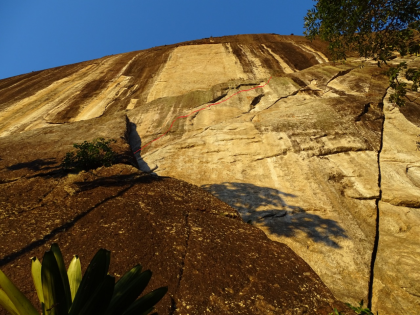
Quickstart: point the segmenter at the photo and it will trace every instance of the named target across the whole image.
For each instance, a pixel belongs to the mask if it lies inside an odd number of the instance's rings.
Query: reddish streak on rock
[[[265,87],[269,82],[271,80],[271,76],[268,81],[264,85],[255,87],[250,89],[238,91],[238,92],[232,95],[226,99],[217,103],[213,103],[208,105],[205,107],[198,110],[196,110],[192,112],[188,115],[182,116],[180,116],[173,120],[173,121],[170,127],[167,131],[157,138],[151,141],[136,151],[134,151],[134,154],[140,151],[144,148],[149,145],[153,142],[156,141],[168,133],[171,129],[176,120],[177,120],[181,118],[186,118],[195,113],[205,109],[211,106],[217,105],[224,102],[228,100],[234,96],[240,93],[253,90],[259,88]]]

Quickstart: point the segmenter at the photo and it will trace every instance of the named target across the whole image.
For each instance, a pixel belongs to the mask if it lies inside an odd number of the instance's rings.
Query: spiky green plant
[[[148,315],[167,292],[167,287],[161,287],[136,300],[146,287],[151,279],[152,273],[149,269],[141,273],[142,266],[138,264],[129,271],[116,283],[114,277],[108,274],[110,259],[110,251],[100,249],[90,263],[83,277],[81,273],[81,267],[79,258],[74,256],[66,273],[63,257],[58,246],[55,242],[49,251],[45,252],[42,263],[35,257],[31,258],[32,262],[31,272],[38,298],[40,302],[43,315],[87,315],[91,314],[104,315]],[[36,309],[30,302],[7,277],[0,269],[0,305],[12,315],[39,315]]]

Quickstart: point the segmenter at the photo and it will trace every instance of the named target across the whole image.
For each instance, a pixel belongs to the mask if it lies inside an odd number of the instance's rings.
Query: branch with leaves
[[[313,0],[317,2],[304,18],[305,36],[311,40],[318,38],[329,42],[329,49],[333,61],[344,60],[350,55],[357,54],[363,58],[371,58],[376,61],[379,67],[384,64],[388,66],[388,61],[395,58],[398,52],[401,57],[408,55],[417,56],[420,52],[420,0]],[[416,102],[419,97],[410,98],[408,92],[419,93],[420,70],[417,66],[409,69],[406,62],[401,62],[398,66],[391,66],[386,73],[389,78],[389,85],[393,90],[388,101],[401,107],[406,105],[406,101]],[[420,148],[419,141],[416,147]]]
[[[390,68],[386,73],[389,78],[390,87],[395,91],[390,96],[389,101],[396,104],[401,107],[406,105],[406,99],[411,102],[415,102],[419,97],[411,99],[407,96],[407,91],[408,89],[414,92],[418,92],[419,87],[420,75],[420,70],[415,68],[407,69],[407,62],[401,62],[398,66]],[[406,80],[412,82],[410,87],[410,84],[406,82],[402,82],[400,77],[402,73],[403,73]]]

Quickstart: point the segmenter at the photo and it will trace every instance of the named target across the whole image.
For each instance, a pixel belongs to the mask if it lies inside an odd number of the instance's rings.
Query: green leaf
[[[99,285],[95,292],[91,294],[89,299],[81,310],[77,315],[90,315],[94,314],[96,315],[100,315],[104,314],[108,307],[112,297],[114,289],[115,283],[115,277],[108,275],[106,275],[102,282]]]
[[[152,272],[148,270],[141,273],[142,265],[136,265],[121,278],[117,283],[115,287],[114,294],[111,301],[110,305],[105,315],[116,315],[123,314],[128,308],[144,290],[147,286],[152,276]]]
[[[17,288],[4,273],[0,269],[0,286],[13,304],[16,308],[19,314],[26,315],[39,315],[36,309],[30,302]]]
[[[141,313],[137,314],[138,315],[146,315],[150,313],[150,312],[154,310],[154,307],[151,307],[151,308]],[[158,313],[152,313],[154,314],[150,314],[152,315],[156,315]]]
[[[107,275],[110,261],[110,252],[104,249],[100,249],[95,255],[89,265],[83,277],[78,290],[77,290],[72,306],[70,310],[69,315],[79,315],[79,313],[89,299],[93,292],[95,292],[104,279]]]
[[[4,291],[0,289],[0,305],[7,311],[11,314],[14,315],[20,315],[17,310],[13,303]]]
[[[42,263],[41,273],[42,283],[42,291],[43,291],[46,314],[51,315],[63,315],[68,313],[68,308],[67,299],[65,295],[65,291],[63,285],[59,268],[54,254],[51,250],[46,252],[45,252]]]
[[[54,254],[58,267],[64,291],[65,299],[66,297],[67,313],[72,303],[72,298],[68,277],[63,259],[62,254],[57,243],[53,243],[51,246],[51,250]]]
[[[144,314],[148,314],[153,308],[163,297],[166,293],[167,293],[168,289],[167,287],[161,287],[145,295],[136,301],[128,308],[126,312],[123,313],[123,315],[138,315],[139,313]]]
[[[70,263],[67,273],[70,288],[71,292],[71,299],[73,303],[77,291],[79,287],[82,280],[82,276],[80,259],[79,259],[77,255],[75,255]]]
[[[37,294],[40,303],[44,303],[44,298],[42,289],[42,285],[41,270],[42,266],[40,262],[36,257],[32,257],[31,260],[32,261],[31,266],[31,271],[32,277]]]

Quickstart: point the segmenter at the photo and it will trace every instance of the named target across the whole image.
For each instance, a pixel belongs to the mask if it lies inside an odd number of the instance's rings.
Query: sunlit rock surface
[[[418,314],[420,309],[420,271],[418,267],[420,263],[420,163],[419,152],[415,148],[416,141],[420,141],[419,118],[415,113],[419,111],[420,106],[411,104],[401,109],[389,103],[386,97],[384,101],[384,111],[385,117],[383,147],[380,156],[382,197],[379,203],[379,239],[378,252],[375,267],[375,273],[373,291],[373,300],[374,310],[386,314]],[[409,62],[410,66],[420,66],[419,60]],[[410,99],[415,99],[415,95],[409,93]]]
[[[338,299],[356,304],[362,299],[367,301],[372,288],[373,308],[384,314],[420,313],[418,277],[414,267],[419,264],[418,210],[420,206],[420,151],[416,151],[416,135],[420,134],[420,106],[410,102],[399,110],[386,102],[388,81],[382,70],[368,61],[363,68],[358,61],[349,61],[345,64],[328,63],[326,44],[319,42],[310,42],[300,37],[263,34],[210,38],[113,56],[0,80],[0,136],[6,136],[55,124],[67,124],[122,112],[128,116],[130,128],[129,142],[141,169],[180,179],[202,187],[237,210],[244,220],[263,230],[270,239],[287,244],[313,268]],[[374,246],[379,222],[379,245]],[[372,282],[372,257],[376,259]]]

